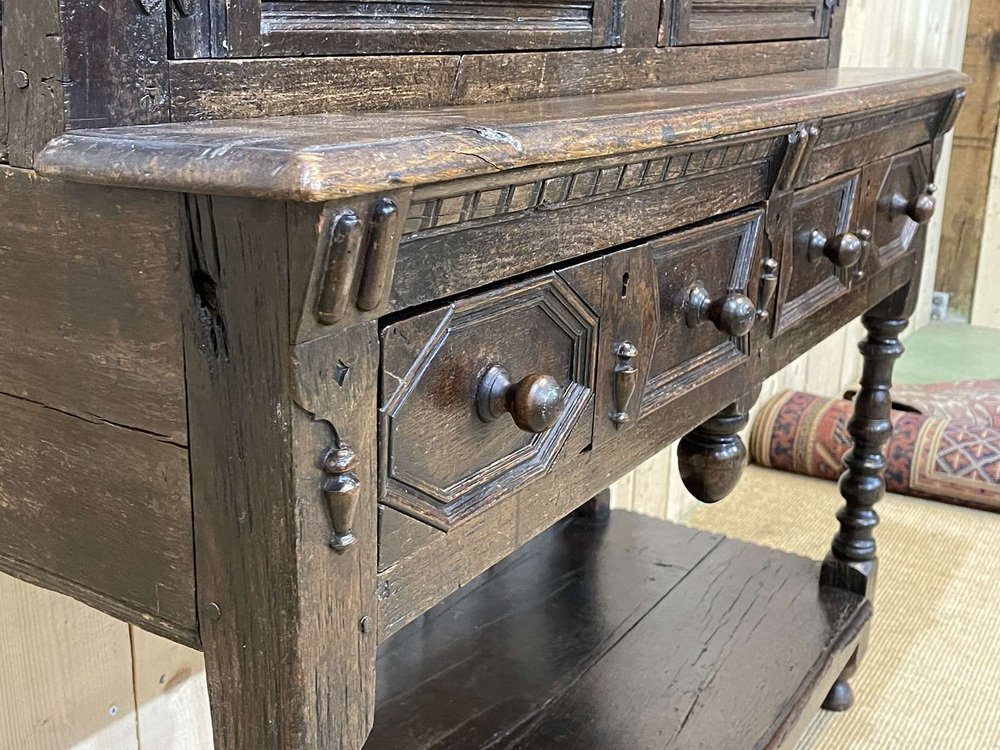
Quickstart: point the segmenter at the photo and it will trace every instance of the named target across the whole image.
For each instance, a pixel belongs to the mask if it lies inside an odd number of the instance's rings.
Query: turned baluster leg
[[[830,551],[822,567],[821,584],[845,589],[869,598],[873,597],[878,563],[873,533],[879,519],[874,507],[885,493],[884,473],[886,466],[885,447],[892,433],[890,389],[894,362],[904,351],[898,336],[907,325],[905,295],[897,294],[862,317],[868,334],[859,346],[864,359],[861,387],[855,399],[853,414],[847,428],[855,443],[844,459],[845,471],[839,481],[840,492],[846,504],[836,513],[840,526],[834,537]],[[862,655],[862,647],[836,682],[823,706],[832,710],[845,710],[853,701],[853,696],[847,683]]]

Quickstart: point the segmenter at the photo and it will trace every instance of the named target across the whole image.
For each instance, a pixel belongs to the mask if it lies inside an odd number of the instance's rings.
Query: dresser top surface
[[[35,160],[40,173],[73,181],[179,191],[249,196],[278,200],[316,202],[538,165],[656,148],[883,107],[941,95],[965,87],[968,77],[952,70],[831,69],[798,72],[669,87],[505,104],[455,107],[399,112],[328,114],[170,124],[74,131],[55,138]]]

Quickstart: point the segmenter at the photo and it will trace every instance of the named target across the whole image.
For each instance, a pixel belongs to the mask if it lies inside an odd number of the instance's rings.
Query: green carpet
[[[905,340],[906,354],[895,364],[894,382],[915,384],[976,379],[1000,378],[1000,330],[973,327],[962,322],[936,322],[924,327]]]

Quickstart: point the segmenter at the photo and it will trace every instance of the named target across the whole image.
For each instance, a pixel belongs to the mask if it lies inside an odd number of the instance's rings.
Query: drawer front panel
[[[829,118],[823,121],[818,141],[812,149],[810,157],[799,175],[798,186],[804,186],[856,168],[860,165],[873,163],[934,140],[938,133],[942,118],[952,104],[952,97],[940,97],[915,103]]]
[[[639,241],[766,200],[787,140],[787,127],[729,138],[621,156],[521,170],[515,173],[452,182],[415,191],[410,203],[391,294],[392,310],[426,302],[437,296],[452,295],[545,265],[567,262],[573,257]]]
[[[750,275],[760,251],[762,212],[754,212],[748,216],[742,216],[651,243],[650,248],[657,286],[659,324],[650,359],[650,367],[642,401],[642,413],[653,410],[713,374],[723,371],[747,355],[747,335],[733,329],[732,319],[712,321],[707,314],[696,319],[690,308],[701,292],[710,301],[732,300],[737,304],[741,295],[752,302],[756,291],[750,289]]]
[[[564,272],[550,273],[395,323],[383,329],[383,385],[384,503],[446,530],[546,472],[573,430],[591,430],[592,388],[598,317],[597,310],[603,261],[599,259]]]
[[[828,13],[823,0],[666,0],[664,18],[671,19],[670,9],[673,5],[672,24],[661,32],[661,45],[697,45],[820,37],[828,34]]]
[[[779,315],[778,330],[783,329],[839,297],[848,289],[855,269],[860,267],[865,245],[852,230],[859,193],[860,172],[852,172],[798,191],[793,200],[793,216],[791,221],[790,262],[782,263],[782,303]]]
[[[929,186],[926,150],[913,150],[894,157],[891,161],[879,188],[875,204],[873,239],[877,252],[878,263],[884,264],[894,260],[909,249],[920,225],[929,221],[935,210],[933,187]]]
[[[763,211],[753,211],[651,241],[633,249],[621,251],[609,257],[598,373],[607,382],[599,389],[594,443],[606,441],[635,423],[636,419],[661,407],[700,383],[733,367],[748,358],[750,330],[756,322],[757,282],[763,247]]]

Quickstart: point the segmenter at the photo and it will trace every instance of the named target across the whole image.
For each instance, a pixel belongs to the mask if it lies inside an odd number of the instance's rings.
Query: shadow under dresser
[[[701,3],[682,0],[368,3],[180,0],[120,2],[113,11],[8,0],[4,20],[6,157],[0,201],[8,220],[0,258],[0,569],[78,598],[115,616],[205,652],[218,750],[486,748],[790,747],[817,707],[848,708],[851,676],[865,650],[877,561],[873,536],[888,434],[892,364],[916,294],[939,154],[963,101],[966,78],[957,72],[837,69],[844,4],[829,0]],[[619,512],[605,519],[606,487],[677,438],[682,479],[700,501],[719,502],[733,489],[747,460],[740,433],[763,380],[860,314],[868,331],[834,542],[822,564]]]

